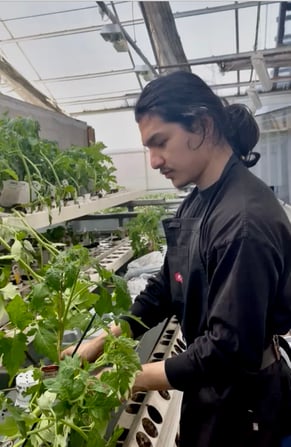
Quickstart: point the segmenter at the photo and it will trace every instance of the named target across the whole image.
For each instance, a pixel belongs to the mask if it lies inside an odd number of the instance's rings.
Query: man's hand
[[[81,358],[90,362],[94,362],[103,352],[103,348],[107,333],[105,330],[102,330],[100,334],[96,337],[82,343],[78,348],[77,353]],[[111,324],[109,329],[111,333],[117,337],[121,335],[121,328],[119,325]],[[65,349],[61,354],[61,358],[64,358],[66,356],[71,356],[75,349],[74,345]]]
[[[101,355],[103,351],[104,339],[105,338],[103,334],[102,334],[90,340],[82,342],[77,351],[77,354],[83,359],[88,361],[89,362],[93,362]],[[71,356],[75,350],[75,346],[74,345],[69,347],[62,351],[61,356],[62,360],[65,356]]]
[[[133,394],[139,391],[160,390],[168,390],[173,388],[168,381],[165,371],[165,364],[164,360],[163,361],[144,364],[141,371],[137,373],[134,384],[132,390],[132,394]]]

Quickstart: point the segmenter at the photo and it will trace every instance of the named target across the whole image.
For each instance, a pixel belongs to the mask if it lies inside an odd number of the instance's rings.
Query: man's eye
[[[162,141],[157,143],[157,147],[164,147],[166,144],[166,140],[164,140]]]

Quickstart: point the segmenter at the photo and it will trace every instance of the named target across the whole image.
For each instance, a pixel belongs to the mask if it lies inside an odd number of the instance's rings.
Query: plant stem
[[[74,424],[67,421],[63,419],[60,419],[59,422],[70,427],[71,428],[75,431],[79,433],[82,438],[86,441],[88,440],[88,438],[86,434],[77,426]]]
[[[72,303],[77,282],[77,279],[79,275],[80,271],[79,270],[77,276],[76,274],[76,279],[71,289],[71,291],[70,296],[63,314],[62,322],[63,320],[63,326],[65,326],[66,321],[68,313],[71,307],[71,303]],[[83,292],[88,290],[88,285],[87,285],[77,293],[81,296]]]
[[[42,180],[42,175],[38,168],[26,155],[22,154],[23,157],[25,161],[29,163],[34,169],[38,175],[40,180]]]
[[[62,292],[58,293],[57,297],[58,319],[57,317],[58,322],[57,341],[57,352],[58,358],[60,358],[62,349],[62,344],[64,332],[63,313],[63,303]]]
[[[35,280],[39,281],[43,281],[43,277],[37,274],[24,260],[20,258],[20,259],[17,260],[21,266],[22,267],[33,276]],[[0,242],[10,253],[11,251],[11,247],[7,243],[1,236],[0,238]]]
[[[49,166],[51,169],[57,183],[59,187],[62,187],[62,185],[58,176],[54,167],[52,163],[46,155],[42,152],[40,152],[40,153],[46,161]]]
[[[79,433],[82,438],[86,441],[88,440],[88,438],[86,434],[80,429],[81,428],[75,425],[75,424],[68,421],[64,419],[60,419],[59,418],[58,423],[65,425],[66,425],[75,431]],[[49,417],[44,420],[50,421],[54,421],[55,419]],[[14,445],[13,447],[15,447]]]
[[[54,425],[54,423],[52,423],[44,427],[39,429],[33,430],[28,431],[26,435],[26,438],[21,440],[14,444],[13,443],[13,447],[21,447],[27,438],[32,435],[37,434],[48,429]],[[20,436],[19,435],[15,435],[15,436],[8,438],[11,440],[16,439]],[[49,420],[48,418],[47,420]]]
[[[45,240],[40,236],[38,232],[37,232],[29,225],[27,223],[25,219],[21,213],[15,210],[14,213],[21,221],[24,225],[29,231],[34,238],[38,241],[40,245],[47,249],[52,255],[56,255],[59,253],[57,249],[50,243]]]
[[[69,311],[71,307],[71,304],[74,298],[74,294],[77,282],[77,279],[79,275],[80,271],[78,271],[75,282],[71,288],[71,293],[64,311],[62,315],[59,315],[59,322],[58,341],[57,352],[60,357],[61,353],[62,347],[62,342],[65,328],[67,316]],[[83,290],[87,290],[87,286],[86,285],[83,289]],[[82,292],[82,288],[81,291],[77,293],[79,294],[80,296]],[[62,300],[62,297],[59,298]]]
[[[17,141],[16,145],[18,149],[17,154],[21,160],[23,164],[25,172],[26,172],[27,177],[30,188],[30,200],[31,202],[32,194],[32,181],[30,172],[24,155],[22,152],[22,150],[18,142]]]

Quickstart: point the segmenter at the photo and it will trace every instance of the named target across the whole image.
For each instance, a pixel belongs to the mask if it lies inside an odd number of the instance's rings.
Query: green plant
[[[5,114],[0,121],[0,183],[10,178],[14,180],[25,181],[29,182],[30,192],[30,197],[28,201],[33,210],[40,206],[46,206],[51,207],[52,203],[52,197],[51,192],[56,184],[54,199],[59,207],[62,200],[67,192],[58,180],[49,163],[49,159],[53,160],[58,152],[60,151],[56,143],[43,140],[39,138],[39,126],[38,122],[29,118],[18,117],[16,118],[10,118]]]
[[[115,168],[110,157],[106,155],[102,152],[105,147],[100,141],[88,147],[80,147],[74,146],[61,153],[54,161],[54,168],[61,179],[63,177],[74,183],[78,190],[79,194],[81,194],[89,192],[93,194],[103,191],[110,192],[112,187],[116,185]]]
[[[160,221],[165,212],[162,207],[146,207],[138,211],[138,215],[129,221],[126,226],[134,254],[136,258],[155,250],[160,250],[163,239],[160,230]]]
[[[56,142],[40,139],[38,122],[30,118],[18,117],[13,119],[5,115],[0,120],[0,187],[4,180],[10,179],[29,182],[30,188],[30,204],[33,210],[40,206],[47,206],[51,208],[55,203],[60,209],[66,199],[76,199],[78,195],[86,193],[111,192],[112,188],[116,188],[115,170],[111,158],[102,152],[105,146],[100,142],[96,143],[89,147],[72,147],[61,151]]]
[[[104,269],[89,258],[88,252],[84,247],[76,246],[64,251],[59,251],[56,246],[26,224],[20,214],[16,213],[22,224],[16,228],[0,224],[0,243],[3,249],[0,255],[0,309],[6,309],[10,319],[7,330],[0,333],[0,350],[2,361],[12,380],[22,369],[28,345],[32,345],[41,356],[58,365],[57,377],[47,379],[43,376],[41,368],[43,359],[38,367],[31,368],[37,384],[28,391],[30,398],[27,411],[14,406],[13,402],[0,392],[0,406],[8,411],[5,421],[0,424],[0,435],[13,442],[15,447],[19,447],[25,444],[32,447],[51,446],[58,447],[75,447],[84,446],[113,447],[120,433],[119,429],[115,430],[110,439],[106,439],[105,432],[113,412],[127,396],[136,372],[140,367],[138,357],[134,349],[135,342],[127,337],[127,324],[118,318],[121,313],[127,313],[130,303],[130,297],[123,279]],[[59,360],[65,331],[79,327],[84,332],[92,323],[92,329],[102,328],[106,330],[110,321],[122,322],[123,328],[123,335],[117,339],[108,333],[103,354],[93,365],[83,362],[76,356]],[[16,263],[29,279],[30,285],[29,291],[24,297],[20,295],[16,286],[10,282],[11,263]],[[39,259],[37,250],[46,249],[50,255],[49,263],[44,266],[40,265],[35,269],[31,267]],[[93,266],[98,274],[98,281],[91,281],[85,269]],[[100,378],[94,377],[94,369],[112,365],[111,370],[103,373]],[[97,315],[92,318],[92,308]],[[34,247],[30,241],[34,240]]]

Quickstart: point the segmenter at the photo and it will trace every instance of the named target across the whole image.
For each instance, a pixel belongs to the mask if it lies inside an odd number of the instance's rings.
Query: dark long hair
[[[212,118],[214,129],[214,134],[218,141],[224,139],[229,143],[240,160],[248,167],[254,166],[260,158],[260,154],[252,151],[258,141],[260,132],[257,124],[253,116],[248,107],[242,104],[235,104],[229,105],[223,102],[211,89],[203,80],[196,75],[185,71],[178,71],[162,76],[150,82],[143,90],[135,106],[135,118],[138,123],[144,115],[157,115],[166,122],[178,123],[188,131],[193,132],[200,131],[205,139],[206,132],[206,115]]]

